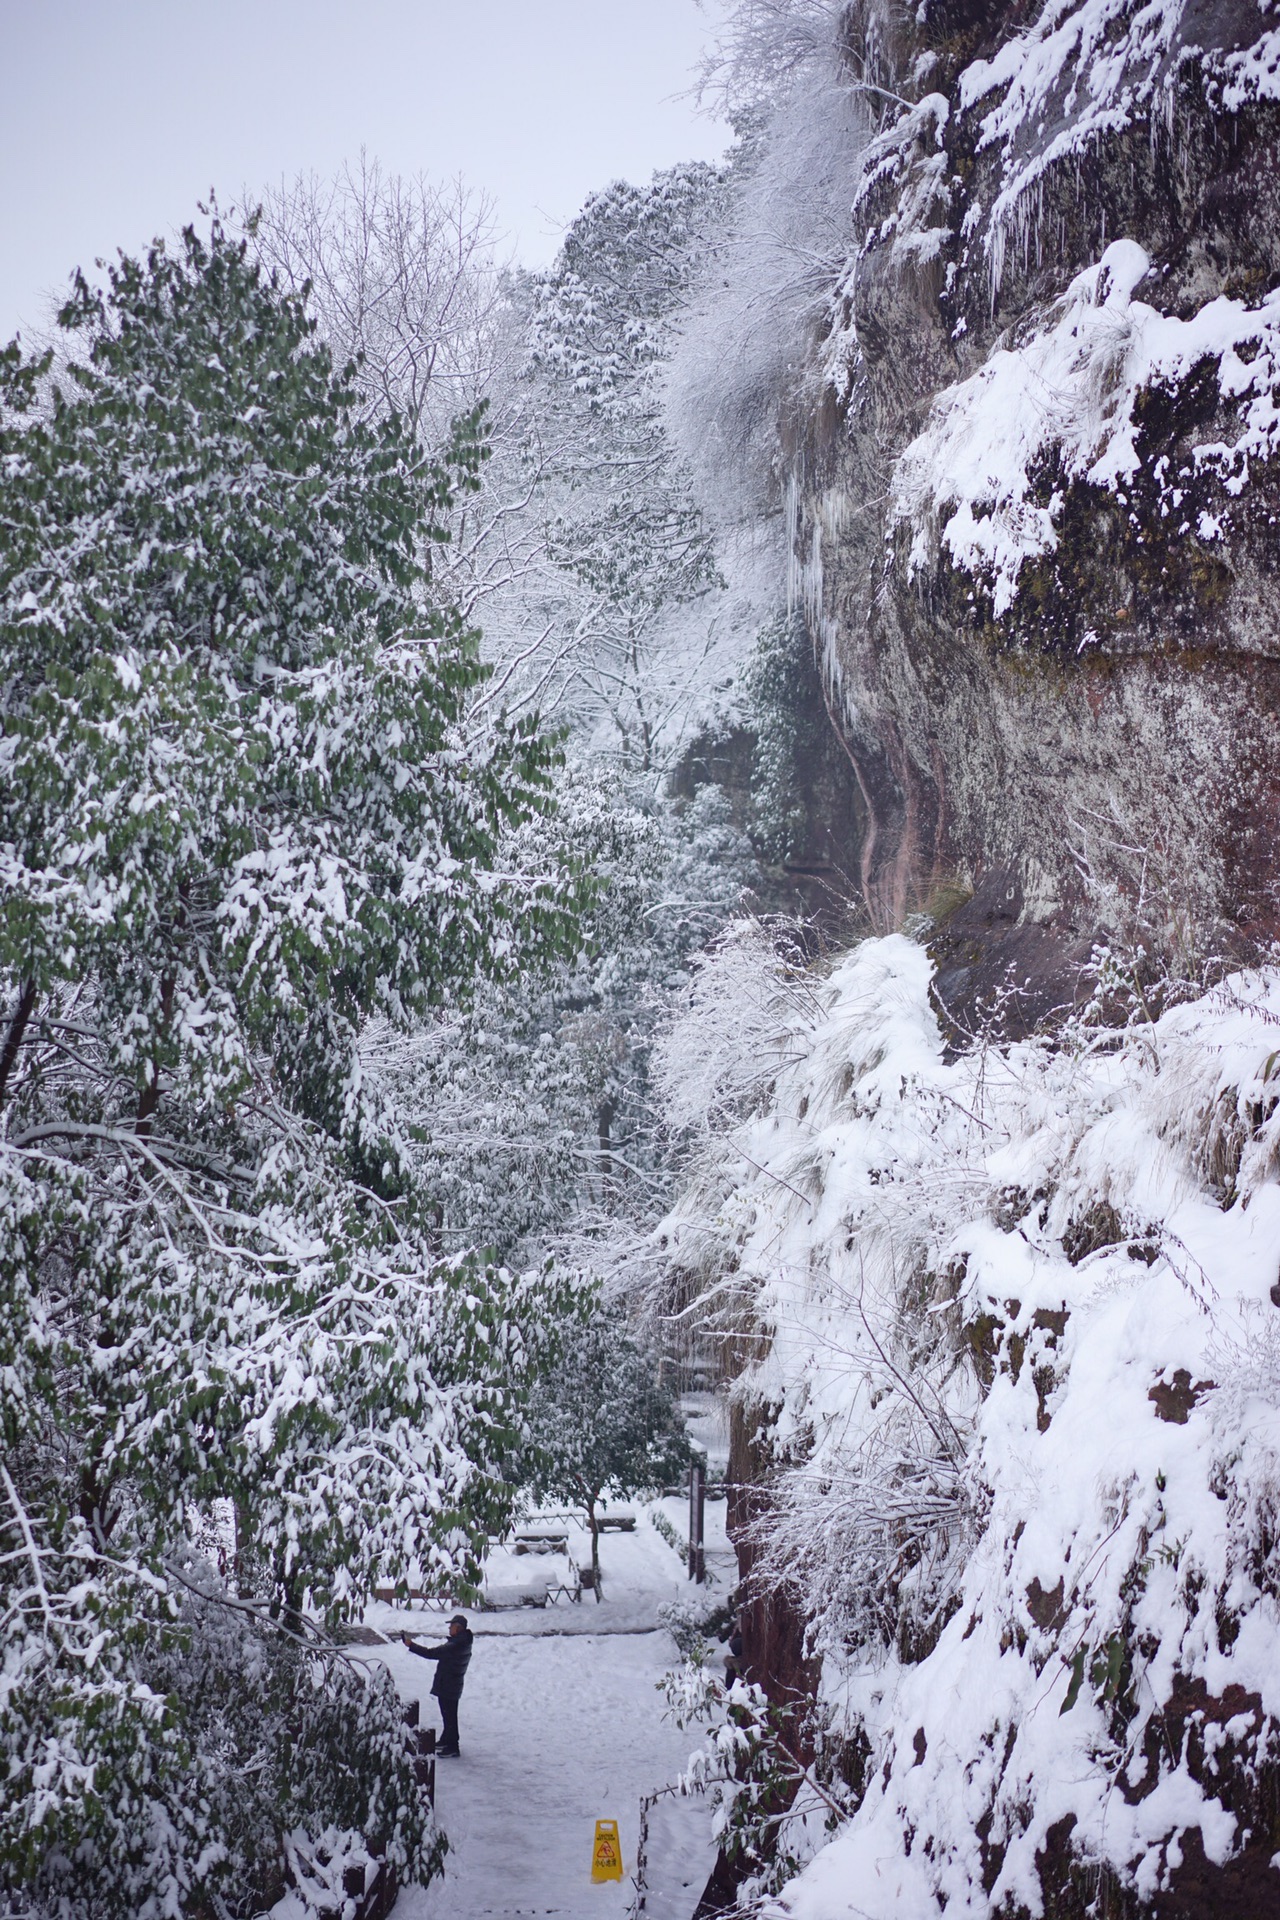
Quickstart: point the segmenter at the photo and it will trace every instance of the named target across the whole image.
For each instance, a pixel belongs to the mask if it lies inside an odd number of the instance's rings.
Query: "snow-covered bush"
[[[688,1131],[712,1141],[722,1138],[725,1125],[763,1107],[807,1014],[819,1011],[796,924],[736,919],[698,960],[691,980],[659,1036],[655,1052],[655,1081],[668,1123],[678,1132]]]
[[[661,1603],[657,1611],[658,1622],[670,1633],[683,1660],[698,1665],[705,1665],[713,1640],[726,1640],[735,1618],[732,1605],[723,1599],[715,1600],[704,1590]],[[649,1514],[655,1525],[661,1520],[664,1524],[657,1528],[674,1550],[684,1556],[688,1548],[661,1510],[655,1507]]]
[[[700,1153],[697,1180],[663,1228],[678,1277],[691,1240],[703,1261],[704,1319],[750,1358],[733,1391],[755,1444],[773,1464],[755,1537],[757,1581],[785,1586],[804,1613],[836,1734],[869,1753],[858,1809],[775,1909],[807,1918],[851,1910],[883,1915],[1039,1911],[1041,1864],[1065,1844],[1093,1883],[1149,1899],[1191,1847],[1219,1862],[1245,1846],[1275,1848],[1268,1810],[1280,1716],[1276,1684],[1280,1581],[1271,1526],[1280,1466],[1273,1322],[1280,1201],[1280,975],[1242,972],[1158,1012],[1119,1008],[1114,978],[1086,1016],[1047,1039],[980,1043],[949,1059],[930,999],[931,964],[923,948],[896,936],[866,942],[809,988],[814,1005],[775,1027],[772,1080],[723,1113],[718,1151]]]
[[[739,1873],[738,1911],[753,1911],[760,1899],[785,1887],[823,1835],[833,1830],[854,1808],[865,1755],[856,1751],[852,1781],[841,1768],[847,1757],[840,1744],[829,1739],[828,1715],[809,1700],[778,1705],[759,1686],[740,1680],[728,1689],[709,1670],[706,1645],[694,1644],[680,1667],[665,1677],[668,1711],[679,1727],[704,1729],[704,1743],[691,1754],[681,1788],[708,1796],[713,1811],[713,1830],[722,1853]]]

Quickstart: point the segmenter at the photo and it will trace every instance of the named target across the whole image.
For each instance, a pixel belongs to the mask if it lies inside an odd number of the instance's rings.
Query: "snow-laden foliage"
[[[483,620],[485,653],[498,672],[474,700],[481,714],[498,699],[566,721],[582,745],[636,770],[666,771],[707,706],[720,667],[711,602],[718,577],[703,515],[664,433],[659,382],[688,286],[716,231],[723,178],[716,168],[694,163],[658,174],[645,188],[617,182],[592,197],[570,228],[554,268],[542,274],[502,273],[495,259],[485,205],[462,192],[386,175],[372,162],[327,183],[309,180],[271,196],[251,224],[251,245],[297,289],[314,284],[320,329],[339,359],[357,356],[354,381],[363,411],[375,416],[394,408],[419,425],[429,446],[444,443],[449,414],[483,402],[489,454],[475,490],[454,499],[449,548],[431,558],[431,574],[468,615]]]
[[[471,1005],[442,1008],[410,1031],[377,1017],[361,1036],[360,1071],[366,1094],[406,1117],[404,1148],[432,1199],[436,1229],[445,1248],[478,1243],[534,1263],[553,1251],[566,1267],[599,1269],[663,1208],[668,1191],[646,1088],[650,1033],[689,956],[739,906],[752,874],[751,846],[728,801],[713,787],[665,791],[693,732],[733,699],[730,652],[741,643],[742,609],[718,588],[708,528],[668,440],[661,381],[690,291],[723,220],[723,175],[703,165],[675,169],[639,189],[618,182],[588,202],[550,273],[499,280],[485,242],[483,206],[363,164],[328,185],[310,180],[269,198],[249,237],[257,256],[281,263],[292,286],[315,280],[319,330],[339,354],[360,353],[353,377],[364,419],[398,408],[439,433],[443,393],[484,400],[487,455],[474,490],[454,496],[448,547],[428,553],[431,593],[446,592],[483,617],[482,652],[496,670],[469,693],[467,726],[483,733],[500,702],[566,723],[571,763],[558,783],[558,832],[596,883],[581,953],[532,985],[524,978],[482,984]],[[545,867],[549,852],[527,831],[507,851],[522,871]]]
[[[537,1494],[583,1509],[591,1536],[593,1581],[597,1602],[602,1598],[597,1507],[604,1495],[659,1491],[678,1480],[691,1455],[676,1394],[662,1374],[659,1353],[636,1340],[623,1306],[601,1304],[588,1320],[566,1327],[556,1362],[539,1383],[530,1404],[530,1482]]]
[[[403,1114],[416,1116],[405,1150],[433,1201],[438,1232],[447,1247],[483,1244],[512,1264],[535,1264],[552,1254],[568,1269],[610,1267],[618,1245],[662,1212],[670,1193],[669,1175],[649,1093],[652,1037],[694,954],[740,905],[749,874],[749,853],[719,791],[704,787],[689,803],[657,803],[640,782],[579,767],[561,776],[555,836],[593,876],[594,897],[580,919],[584,951],[548,970],[541,980],[485,985],[468,1007],[449,1010],[405,1033],[375,1021],[361,1039],[362,1071]],[[545,829],[531,826],[511,847],[537,867],[546,858]]]
[[[717,168],[694,162],[659,174],[643,189],[619,181],[590,198],[569,230],[554,268],[532,282],[530,379],[537,397],[539,424],[561,448],[551,490],[555,514],[550,548],[574,589],[578,638],[574,649],[572,706],[585,738],[635,770],[669,768],[707,710],[709,692],[724,669],[717,656],[720,633],[708,601],[720,581],[705,517],[667,432],[663,414],[661,376],[689,290],[719,221],[725,181]]]
[[[740,919],[730,924],[698,966],[677,1010],[657,1038],[654,1081],[669,1124],[677,1132],[712,1140],[721,1138],[726,1125],[751,1113],[767,1094],[791,1047],[789,1028],[814,1001],[797,929]]]
[[[115,268],[105,297],[79,282],[61,318],[68,349],[55,385],[8,348],[0,420],[0,623],[7,669],[0,703],[0,957],[7,1011],[0,1043],[0,1352],[5,1459],[0,1515],[7,1654],[0,1699],[0,1872],[54,1911],[157,1913],[256,1897],[230,1818],[236,1771],[299,1720],[306,1686],[335,1733],[346,1715],[365,1786],[306,1789],[307,1816],[344,1827],[349,1801],[416,1875],[433,1860],[386,1689],[341,1667],[288,1666],[306,1607],[340,1621],[378,1581],[465,1584],[512,1497],[502,1473],[545,1318],[565,1305],[549,1282],[439,1253],[429,1201],[400,1146],[409,1125],[362,1076],[357,1040],[370,1015],[397,1026],[574,947],[578,884],[552,848],[541,867],[505,859],[507,837],[548,806],[555,756],[532,722],[462,727],[484,673],[473,634],[419,594],[420,551],[481,457],[474,421],[462,423],[444,464],[427,460],[398,416],[362,422],[299,302],[269,285],[214,220],[211,235]],[[219,1607],[242,1608],[264,1679],[255,1731],[201,1744],[207,1704],[175,1679],[175,1648],[203,1648]],[[193,1616],[181,1567],[191,1530],[219,1499],[236,1512],[235,1593],[211,1592]]]
[[[726,170],[720,218],[704,244],[664,383],[670,433],[691,471],[722,546],[731,583],[752,589],[752,599],[778,598],[778,512],[782,439],[810,381],[808,352],[850,248],[850,209],[861,174],[863,149],[876,119],[875,102],[843,67],[841,7],[826,0],[751,0],[728,11],[718,52],[703,80],[707,93],[720,101],[740,133]]]
[[[287,1635],[251,1603],[229,1601],[223,1581],[209,1564],[181,1548],[166,1571],[172,1601],[157,1605],[158,1583],[124,1579],[102,1554],[81,1555],[81,1584],[64,1598],[52,1554],[42,1560],[52,1610],[43,1635],[21,1614],[6,1649],[5,1719],[8,1738],[5,1840],[18,1854],[6,1862],[4,1884],[16,1911],[66,1915],[252,1913],[275,1896],[309,1838],[341,1834],[349,1848],[372,1844],[405,1876],[424,1879],[438,1864],[444,1843],[415,1787],[412,1742],[403,1727],[396,1692],[383,1669],[357,1664],[315,1634]],[[90,1631],[66,1633],[70,1606],[78,1608]],[[16,1750],[11,1735],[20,1711],[25,1745]],[[36,1882],[20,1894],[14,1878]]]
[[[842,1756],[840,1742],[828,1742],[821,1712],[810,1701],[779,1706],[758,1686],[739,1679],[728,1689],[708,1668],[706,1643],[695,1643],[681,1668],[667,1675],[665,1686],[669,1712],[680,1728],[705,1728],[705,1743],[691,1753],[680,1789],[708,1797],[717,1845],[740,1875],[736,1910],[750,1911],[769,1895],[779,1892],[801,1867],[814,1835],[832,1831],[856,1806],[856,1795],[830,1764],[831,1755]]]
[[[675,167],[641,188],[617,181],[591,198],[571,227],[553,269],[537,275],[498,271],[484,202],[422,180],[402,181],[365,160],[330,183],[307,179],[270,196],[252,222],[251,246],[296,288],[312,281],[320,329],[339,359],[359,355],[354,379],[362,408],[375,414],[392,406],[421,423],[429,444],[440,444],[450,401],[485,404],[486,458],[477,489],[455,501],[449,547],[431,558],[431,572],[469,616],[483,620],[483,651],[498,671],[473,702],[481,714],[499,700],[567,722],[579,750],[654,778],[668,773],[696,730],[725,706],[743,611],[725,602],[708,529],[707,502],[696,498],[668,431],[662,386],[693,287],[704,273],[726,217],[724,171],[699,164]]]
[[[1103,960],[1099,999],[1055,1039],[982,1044],[949,1059],[931,1005],[928,954],[900,934],[858,946],[777,1026],[768,1085],[740,1075],[743,1103],[701,1147],[699,1177],[663,1228],[668,1262],[701,1272],[708,1316],[755,1356],[733,1389],[749,1431],[774,1463],[755,1576],[790,1591],[807,1616],[826,1706],[865,1765],[859,1809],[772,1911],[799,1917],[1040,1911],[1040,1863],[1066,1843],[1084,1871],[1150,1898],[1194,1843],[1221,1862],[1263,1822],[1280,1718],[1276,1681],[1280,1603],[1274,1525],[1280,1458],[1276,1413],[1276,1237],[1280,1208],[1280,979],[1272,969],[1235,974],[1207,993],[1115,1027],[1117,969]],[[697,990],[705,1010],[736,996],[750,1021],[762,984],[743,989],[737,948],[709,959]],[[689,1032],[668,1041],[701,1077],[700,1050]]]

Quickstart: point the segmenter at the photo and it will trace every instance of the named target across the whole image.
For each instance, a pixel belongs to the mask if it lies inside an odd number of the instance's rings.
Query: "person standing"
[[[739,1614],[735,1616],[724,1657],[726,1690],[730,1692],[743,1677],[744,1649],[743,1616]]]
[[[400,1636],[408,1650],[418,1656],[437,1663],[431,1690],[439,1705],[442,1723],[442,1737],[438,1752],[441,1756],[459,1757],[458,1706],[472,1652],[473,1636],[465,1616],[456,1613],[449,1622],[448,1639],[434,1646],[423,1646],[407,1633]]]

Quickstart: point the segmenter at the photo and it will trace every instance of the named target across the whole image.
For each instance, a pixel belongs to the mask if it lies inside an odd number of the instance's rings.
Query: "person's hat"
[[[449,1624],[461,1626],[465,1628],[468,1624],[467,1617],[459,1612],[452,1616]]]

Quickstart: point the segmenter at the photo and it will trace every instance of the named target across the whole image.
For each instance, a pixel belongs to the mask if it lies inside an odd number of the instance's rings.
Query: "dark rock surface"
[[[1012,604],[1002,605],[989,575],[959,566],[934,527],[893,510],[896,462],[926,424],[939,394],[1048,328],[1071,281],[1120,236],[1140,243],[1151,264],[1133,297],[1184,322],[1220,295],[1254,305],[1280,281],[1280,105],[1242,84],[1232,58],[1261,39],[1267,20],[1254,3],[1063,9],[1064,33],[1081,15],[1106,15],[1102,36],[1083,40],[1004,141],[984,133],[984,120],[1021,85],[973,96],[973,61],[992,57],[1035,22],[1039,8],[962,3],[913,8],[861,0],[845,16],[849,71],[920,105],[912,116],[887,103],[823,360],[841,399],[794,423],[799,500],[795,557],[807,616],[861,789],[866,825],[853,860],[874,926],[891,927],[957,880],[987,903],[1009,873],[1018,903],[1016,940],[1000,915],[979,931],[972,915],[939,958],[955,978],[967,963],[976,992],[1023,965],[1035,1000],[1067,984],[1081,940],[1143,888],[1203,941],[1240,952],[1280,931],[1277,849],[1280,844],[1280,480],[1274,462],[1254,459],[1238,493],[1195,450],[1239,437],[1239,403],[1220,393],[1216,362],[1204,358],[1132,397],[1138,470],[1118,489],[1071,470],[1049,433],[1029,469],[1028,509],[1052,510],[1056,544],[1023,562]],[[1109,113],[1093,113],[1092,85],[1104,59],[1122,72]],[[1173,512],[1168,479],[1182,478]]]
[[[1117,240],[1135,241],[1148,258],[1132,300],[1184,326],[1217,300],[1255,311],[1280,284],[1280,101],[1268,70],[1280,60],[1274,17],[1253,0],[1075,1],[1058,9],[1059,56],[1032,72],[1039,5],[991,0],[855,0],[843,15],[843,59],[879,123],[854,214],[850,259],[815,359],[826,397],[789,421],[797,590],[857,799],[843,814],[850,840],[828,851],[878,932],[926,914],[939,1017],[957,1049],[979,1031],[1026,1032],[1078,1004],[1094,941],[1117,935],[1206,955],[1248,956],[1280,934],[1280,467],[1274,441],[1238,458],[1244,405],[1209,350],[1144,383],[1128,376],[1129,311],[1118,306],[1114,366],[1095,366],[1098,434],[1125,426],[1136,458],[1120,476],[1094,471],[1062,394],[1045,397],[1046,428],[1026,461],[1025,513],[1052,527],[1003,593],[997,567],[960,561],[941,524],[955,502],[940,475],[932,502],[903,509],[902,462],[959,385],[1042,339],[1061,321],[1070,287]],[[1269,1864],[1280,1839],[1280,1733],[1255,1700],[1213,1699],[1178,1675],[1153,1729],[1147,1781],[1176,1761],[1238,1816],[1239,1848],[1224,1865],[1206,1859],[1197,1832],[1168,1835],[1166,1884],[1150,1903],[1075,1849],[1067,1820],[1038,1860],[1048,1920],[1280,1916],[1280,1876]],[[748,1612],[755,1672],[780,1699],[811,1685],[799,1622],[760,1600]],[[747,1484],[768,1476],[742,1431],[734,1446],[742,1575],[750,1582]],[[1158,1419],[1183,1422],[1204,1384],[1176,1376],[1151,1391]],[[986,86],[973,63],[1003,60],[1001,84]],[[1027,1604],[1052,1618],[1061,1595],[1036,1591]],[[1268,402],[1280,381],[1280,361],[1252,390]],[[1105,272],[1090,297],[1097,307],[1110,298]]]

